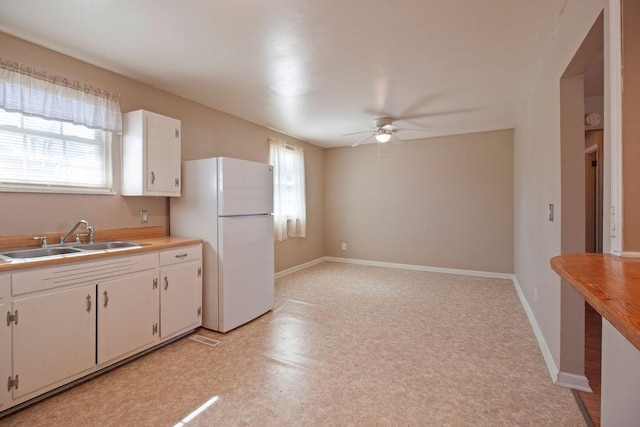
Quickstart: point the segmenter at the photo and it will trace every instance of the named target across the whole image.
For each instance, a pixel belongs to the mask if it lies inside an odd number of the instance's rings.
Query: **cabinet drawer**
[[[10,291],[11,277],[8,275],[0,275],[0,304],[4,298],[8,298],[10,295]]]
[[[127,274],[157,268],[158,264],[157,254],[152,253],[125,257],[116,257],[98,261],[89,261],[73,263],[58,267],[45,267],[12,274],[12,292],[14,296],[66,286],[77,285],[94,282],[94,283]]]
[[[202,252],[201,245],[195,245],[191,246],[187,246],[160,252],[160,265],[163,266],[192,261],[201,259],[201,254]]]

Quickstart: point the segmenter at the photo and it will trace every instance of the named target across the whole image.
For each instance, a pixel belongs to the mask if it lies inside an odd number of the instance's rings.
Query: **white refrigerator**
[[[273,169],[271,165],[231,158],[218,157],[182,162],[182,197],[170,199],[170,234],[176,236],[203,238],[203,327],[216,331],[227,332],[252,320],[271,310],[274,303],[274,252],[273,229]]]

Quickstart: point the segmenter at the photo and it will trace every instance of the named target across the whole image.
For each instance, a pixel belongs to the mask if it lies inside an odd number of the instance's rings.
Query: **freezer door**
[[[259,216],[222,217],[218,219],[219,229],[219,331],[226,332],[239,326],[265,313],[273,308],[274,300],[274,260],[273,219],[271,215],[261,215]]]
[[[247,215],[273,213],[273,169],[271,165],[232,158],[226,158],[220,157],[218,161],[218,216]]]

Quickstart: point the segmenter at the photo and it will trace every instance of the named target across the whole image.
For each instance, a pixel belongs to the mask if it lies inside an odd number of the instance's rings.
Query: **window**
[[[67,192],[88,192],[93,193],[112,192],[111,133],[55,120],[46,120],[0,109],[0,190],[5,191],[44,191]]]
[[[306,237],[306,208],[304,154],[303,148],[289,144],[274,138],[269,138],[270,152],[270,162],[274,168],[274,237],[278,242],[291,237]]]
[[[0,191],[112,193],[112,168],[111,133],[122,134],[122,116],[119,104],[119,95],[5,59],[0,57]]]

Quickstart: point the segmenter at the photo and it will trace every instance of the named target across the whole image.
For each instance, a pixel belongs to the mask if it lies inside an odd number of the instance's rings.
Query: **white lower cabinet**
[[[196,328],[201,325],[202,274],[201,265],[201,244],[182,248],[94,260],[76,262],[47,267],[25,268],[14,272],[0,275],[0,371],[0,412],[31,399]]]
[[[90,369],[95,365],[95,286],[87,286],[78,288],[50,293],[44,295],[14,299],[11,312],[18,317],[13,320],[13,377],[14,385],[12,393],[14,399],[37,391],[74,375]]]
[[[160,284],[161,308],[160,312],[161,338],[166,338],[178,333],[201,326],[202,312],[202,273],[200,260],[161,269],[160,274],[161,280]]]
[[[202,325],[202,245],[193,245],[161,251],[159,256],[160,270],[160,324],[161,338],[165,340]]]
[[[11,307],[10,298],[10,275],[0,276],[0,313],[3,317],[3,322],[0,326],[0,411],[6,409],[11,401],[11,391],[3,381],[9,381],[12,377],[11,354],[12,349],[11,336],[11,327],[5,321],[5,316],[9,316]]]
[[[97,353],[97,361],[99,365],[117,358],[128,355],[157,343],[159,339],[159,327],[158,323],[159,303],[157,279],[157,271],[151,271],[99,283],[97,287],[99,305],[97,334],[98,338]]]

